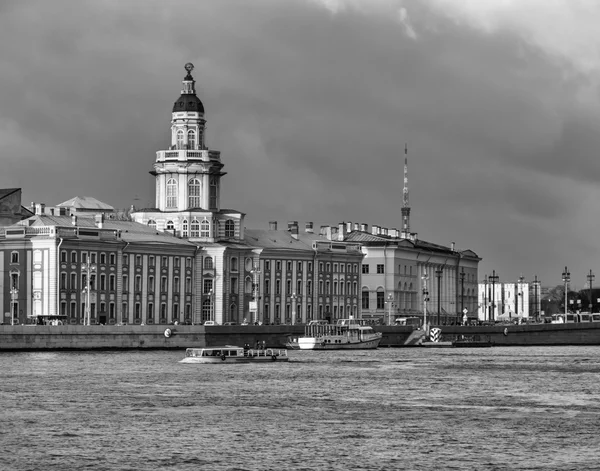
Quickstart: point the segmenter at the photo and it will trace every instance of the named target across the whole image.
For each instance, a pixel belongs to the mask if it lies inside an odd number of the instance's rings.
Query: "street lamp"
[[[14,318],[18,311],[18,295],[19,291],[16,287],[12,287],[10,290],[11,298],[11,325],[14,325]]]
[[[537,277],[537,275],[535,275],[534,282],[534,316],[537,321],[539,321],[540,310],[538,308],[538,291],[539,281]]]
[[[435,272],[437,279],[437,325],[440,325],[441,299],[441,279],[443,272],[442,267]]]
[[[297,298],[297,296],[295,292],[294,291],[290,297],[292,305],[291,307],[292,309],[292,325],[295,325],[295,301]]]
[[[84,325],[91,325],[90,301],[91,281],[91,276],[96,270],[96,265],[92,263],[89,258],[81,265],[81,269],[85,272],[86,276],[86,285],[84,289],[86,296],[85,314],[84,321]]]
[[[388,311],[388,315],[389,321],[388,325],[392,325],[392,320],[391,322],[392,314],[392,307],[394,299],[394,297],[392,293],[389,293],[387,297]]]
[[[464,268],[461,268],[460,276],[461,288],[461,310],[460,308],[461,313],[464,313],[464,283],[465,277]],[[460,315],[460,313],[457,317],[457,322]]]
[[[209,295],[210,309],[209,314],[210,316],[210,320],[212,321],[216,320],[214,318],[215,305],[214,307],[214,293],[213,289],[211,289],[208,294]]]
[[[592,283],[595,277],[595,276],[590,268],[590,271],[588,275],[587,274],[587,278],[589,282],[589,289],[590,293],[589,300],[589,305],[590,315],[593,311],[593,307],[592,288]]]
[[[429,293],[427,287],[427,282],[429,278],[428,273],[426,272],[422,275],[423,285],[423,309],[424,317],[423,328],[425,333],[427,333],[427,303],[429,300]]]
[[[517,316],[521,315],[522,316],[523,315],[524,307],[524,299],[523,287],[522,285],[524,281],[524,276],[520,275],[518,279],[518,294],[519,298],[521,301],[521,308],[519,312],[519,307],[517,304]],[[521,312],[521,314],[518,313]]]
[[[569,272],[567,267],[565,265],[565,268],[562,274],[562,281],[564,282],[565,286],[565,315],[564,322],[568,321],[567,320],[568,304],[568,284],[570,281],[570,272]]]
[[[496,274],[495,270],[493,270],[493,274],[489,276],[489,281],[491,282],[492,286],[492,303],[491,308],[490,321],[495,321],[495,285],[498,281],[500,276]]]
[[[259,302],[260,298],[259,293],[259,288],[260,278],[259,278],[261,271],[258,263],[254,265],[251,271],[253,275],[253,300],[255,304],[256,311],[255,312],[256,317],[255,321],[259,321],[260,318],[259,313]]]

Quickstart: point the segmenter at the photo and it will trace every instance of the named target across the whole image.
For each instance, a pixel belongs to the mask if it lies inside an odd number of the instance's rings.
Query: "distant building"
[[[535,306],[530,306],[530,295],[535,294],[535,289],[527,282],[508,283],[497,281],[493,282],[487,278],[484,282],[479,284],[479,298],[478,319],[482,321],[488,321],[509,320],[513,319],[534,317],[535,315],[531,309]],[[541,297],[538,297],[537,304],[541,303]]]
[[[0,189],[0,227],[8,226],[28,217],[32,215],[31,211],[21,205],[21,188],[10,188],[8,189]]]

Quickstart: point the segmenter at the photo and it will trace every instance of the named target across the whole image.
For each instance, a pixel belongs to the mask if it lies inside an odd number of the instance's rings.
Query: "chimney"
[[[34,212],[36,215],[40,215],[44,214],[45,206],[45,204],[41,203],[36,203],[35,205]]]
[[[277,221],[269,221],[269,230],[277,230]]]
[[[338,224],[338,241],[343,241],[345,240],[346,232],[346,224],[343,222]]]
[[[320,229],[320,235],[324,237],[329,240],[331,240],[332,237],[331,232],[331,226],[321,226]]]
[[[451,251],[454,252],[455,250],[455,242],[451,242]]]
[[[298,222],[296,221],[288,221],[288,231],[292,231],[291,230],[293,226],[298,226]]]
[[[313,233],[313,222],[306,222],[305,225],[305,232],[308,233]]]
[[[71,222],[73,226],[76,226],[77,224],[77,217],[76,215],[72,215],[71,218]]]
[[[398,233],[399,233],[398,229],[394,228],[393,227],[390,231],[390,236],[394,238],[398,238]]]
[[[386,228],[382,228],[381,230],[381,234],[385,236],[389,235],[388,234],[388,229]]]
[[[369,227],[368,224],[362,223],[360,224],[361,228],[360,230],[364,232],[368,232],[369,231]]]
[[[373,225],[372,228],[372,232],[371,230],[372,235],[377,235],[378,233],[378,227],[377,225]]]
[[[360,229],[359,230],[359,226],[360,228],[359,223],[354,223],[353,228],[354,231],[359,231]]]
[[[351,222],[347,222],[346,225],[346,233],[348,234],[352,232],[352,224]]]
[[[101,213],[95,215],[95,226],[101,229],[103,228],[104,216],[105,215]]]

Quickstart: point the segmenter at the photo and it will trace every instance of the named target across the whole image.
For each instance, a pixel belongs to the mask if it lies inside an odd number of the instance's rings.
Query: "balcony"
[[[182,161],[220,161],[220,152],[212,151],[206,149],[202,150],[197,150],[176,149],[172,150],[165,150],[156,152],[156,162]]]

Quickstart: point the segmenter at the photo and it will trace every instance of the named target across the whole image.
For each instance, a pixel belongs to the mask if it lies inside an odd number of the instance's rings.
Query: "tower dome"
[[[182,82],[183,85],[180,97],[175,102],[172,111],[173,113],[182,112],[193,112],[204,113],[204,107],[200,99],[196,96],[195,85],[195,81],[192,76],[191,73],[194,67],[192,63],[187,63],[185,66],[187,73]]]

